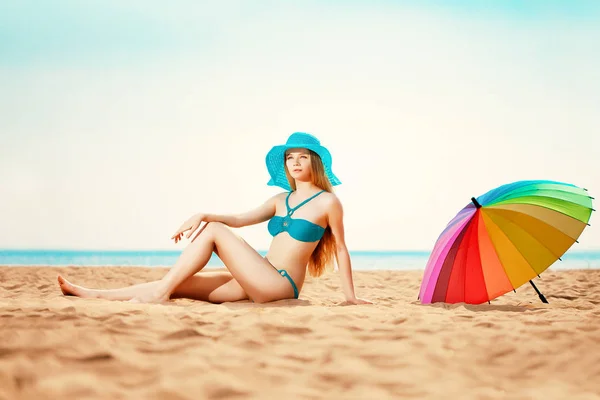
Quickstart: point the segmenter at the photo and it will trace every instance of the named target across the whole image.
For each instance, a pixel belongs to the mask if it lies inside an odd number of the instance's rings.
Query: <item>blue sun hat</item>
[[[321,145],[319,140],[314,136],[310,134],[302,132],[295,132],[289,136],[287,142],[283,145],[274,146],[268,153],[266,157],[266,165],[271,178],[268,183],[269,186],[278,186],[291,192],[291,188],[287,179],[285,171],[285,154],[286,150],[294,148],[303,148],[311,150],[319,155],[322,161],[326,175],[333,186],[341,184],[340,180],[336,177],[331,168],[332,158],[330,153],[327,148]]]

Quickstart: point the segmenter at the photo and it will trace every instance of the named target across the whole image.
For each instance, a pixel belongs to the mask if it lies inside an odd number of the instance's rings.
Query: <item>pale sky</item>
[[[441,230],[473,196],[478,196],[499,185],[523,179],[552,179],[586,187],[592,196],[600,197],[600,4],[595,1],[259,1],[3,1],[0,10],[0,248],[119,249],[181,249],[189,242],[174,245],[169,237],[184,220],[196,212],[235,213],[254,208],[281,189],[267,186],[265,155],[272,146],[283,143],[293,131],[315,134],[333,154],[333,170],[343,183],[335,189],[345,208],[346,241],[351,250],[431,250]],[[266,250],[271,239],[265,224],[235,230],[257,249]],[[576,249],[600,249],[600,229],[595,212]]]

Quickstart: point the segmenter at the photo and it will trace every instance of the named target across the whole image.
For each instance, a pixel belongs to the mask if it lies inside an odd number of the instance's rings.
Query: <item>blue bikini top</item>
[[[292,214],[299,208],[325,191],[323,190],[305,200],[293,208],[290,208],[288,201],[291,191],[288,194],[285,201],[287,212],[287,216],[273,216],[268,223],[268,227],[269,233],[273,236],[275,236],[282,232],[287,232],[293,238],[299,241],[306,242],[314,242],[320,240],[326,229],[305,219],[295,219],[291,218]]]

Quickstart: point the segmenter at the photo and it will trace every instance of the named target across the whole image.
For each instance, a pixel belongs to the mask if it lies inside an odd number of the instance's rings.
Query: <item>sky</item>
[[[296,131],[313,133],[332,152],[334,171],[343,183],[334,189],[343,204],[347,246],[352,250],[431,250],[442,229],[469,200],[503,184],[526,179],[551,179],[587,188],[592,196],[600,198],[600,4],[595,1],[218,1],[25,1],[0,3],[0,249],[182,249],[188,242],[174,243],[169,239],[182,222],[194,213],[236,213],[251,210],[282,189],[267,186],[266,152]],[[264,223],[235,231],[258,250],[268,249],[271,238]],[[595,212],[576,249],[600,249],[600,230]]]

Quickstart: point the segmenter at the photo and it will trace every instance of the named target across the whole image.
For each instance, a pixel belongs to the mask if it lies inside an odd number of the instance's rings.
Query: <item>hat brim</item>
[[[309,144],[295,145],[287,144],[274,146],[266,155],[266,161],[267,169],[271,178],[267,184],[270,186],[277,186],[289,191],[291,190],[285,171],[285,154],[286,150],[296,148],[306,148],[318,154],[322,161],[326,175],[333,187],[342,183],[336,176],[331,169],[332,159],[330,152],[324,146]]]

